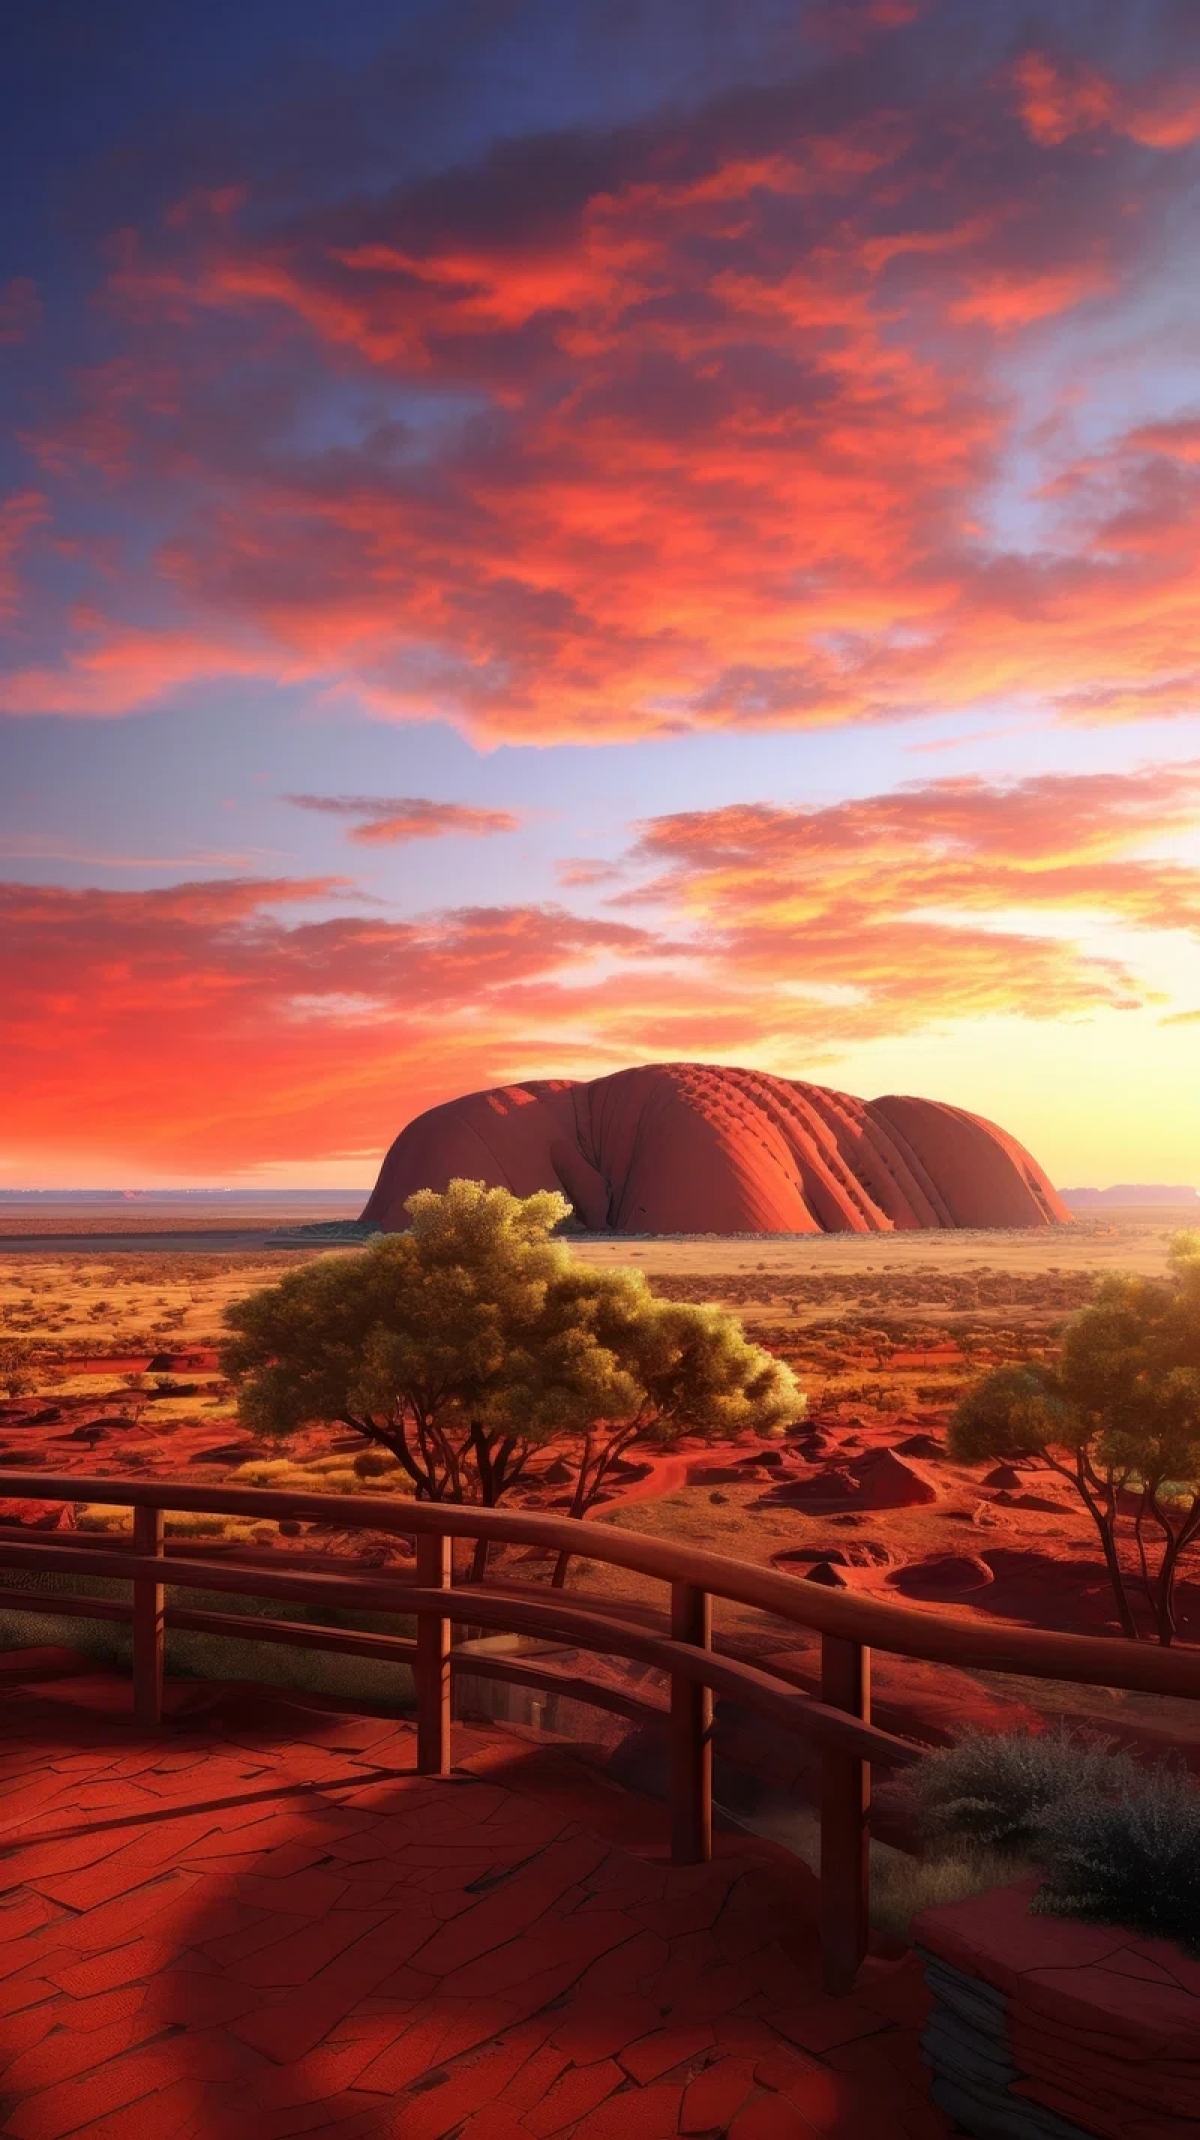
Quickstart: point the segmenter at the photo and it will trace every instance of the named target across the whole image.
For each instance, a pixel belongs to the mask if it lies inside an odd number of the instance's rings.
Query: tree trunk
[[[1092,1473],[1097,1492],[1091,1492],[1085,1470],[1085,1457],[1081,1449],[1077,1454],[1074,1471],[1044,1452],[1044,1460],[1069,1479],[1083,1501],[1097,1529],[1122,1631],[1129,1640],[1140,1639],[1121,1568],[1115,1538],[1116,1504],[1111,1480],[1107,1492],[1107,1507],[1096,1496],[1106,1491],[1103,1485]]]

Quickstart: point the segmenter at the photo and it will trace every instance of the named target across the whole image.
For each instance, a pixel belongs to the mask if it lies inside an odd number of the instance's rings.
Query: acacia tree
[[[1095,1301],[1069,1321],[1058,1363],[1033,1362],[997,1370],[965,1397],[952,1423],[948,1446],[958,1459],[1035,1457],[1069,1480],[1096,1526],[1122,1630],[1131,1639],[1140,1636],[1135,1596],[1139,1591],[1156,1637],[1167,1646],[1177,1632],[1176,1589],[1181,1558],[1200,1536],[1200,1236],[1182,1234],[1173,1246],[1166,1280],[1114,1275],[1101,1281]],[[1131,1586],[1120,1559],[1121,1520],[1131,1523],[1139,1574]]]
[[[222,1367],[238,1387],[239,1416],[253,1432],[281,1437],[311,1423],[338,1420],[397,1457],[420,1499],[496,1505],[521,1482],[533,1453],[551,1440],[576,1443],[580,1465],[571,1513],[586,1514],[622,1451],[640,1437],[664,1438],[687,1424],[711,1432],[777,1424],[804,1408],[789,1370],[746,1341],[737,1322],[717,1311],[655,1301],[640,1273],[584,1270],[551,1232],[571,1208],[554,1192],[518,1199],[507,1191],[456,1180],[442,1196],[425,1190],[408,1200],[409,1231],[381,1238],[356,1256],[321,1258],[231,1307]],[[486,1569],[486,1542],[479,1542],[473,1573]]]
[[[615,1382],[604,1411],[581,1427],[570,1517],[583,1519],[597,1501],[617,1463],[635,1443],[663,1449],[684,1433],[699,1433],[710,1439],[729,1439],[747,1431],[772,1432],[802,1417],[806,1402],[788,1366],[748,1340],[738,1319],[717,1308],[656,1299],[639,1270],[594,1271],[576,1265],[561,1287],[587,1315],[598,1342],[617,1364],[629,1393],[623,1409],[614,1403],[621,1386]],[[570,1554],[559,1554],[552,1581],[558,1587],[565,1581]]]
[[[582,1327],[546,1310],[550,1286],[569,1267],[569,1254],[550,1234],[570,1208],[555,1192],[519,1199],[504,1190],[456,1180],[442,1196],[424,1190],[408,1200],[409,1231],[380,1238],[357,1256],[321,1258],[231,1307],[227,1319],[234,1334],[222,1351],[222,1367],[238,1387],[239,1415],[251,1430],[274,1439],[316,1422],[338,1420],[396,1456],[423,1500],[496,1504],[519,1482],[534,1450],[610,1401],[628,1402],[628,1390],[612,1386],[615,1367]]]

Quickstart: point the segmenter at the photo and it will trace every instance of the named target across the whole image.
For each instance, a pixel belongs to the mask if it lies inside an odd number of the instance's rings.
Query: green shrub
[[[1091,1795],[1064,1799],[1047,1822],[1038,1848],[1047,1878],[1032,1907],[1037,1911],[1113,1923],[1147,1935],[1173,1940],[1194,1952],[1200,1952],[1200,1791],[1185,1773],[1163,1767],[1115,1799]]]
[[[412,1674],[407,1664],[262,1642],[247,1637],[168,1628],[166,1638],[167,1673],[177,1677],[256,1683],[404,1709],[413,1701]],[[5,1607],[4,1591],[13,1588],[100,1598],[128,1596],[128,1586],[114,1579],[20,1570],[0,1572],[0,1650],[63,1644],[107,1668],[129,1674],[132,1666],[132,1634],[127,1624],[46,1614]],[[236,1594],[170,1587],[168,1606],[394,1634],[412,1637],[416,1626],[411,1616],[315,1607]]]
[[[924,1841],[935,1851],[967,1846],[1011,1858],[1028,1858],[1037,1851],[1048,1820],[1066,1803],[1083,1796],[1104,1802],[1134,1789],[1139,1771],[1129,1755],[1113,1751],[1111,1740],[1060,1725],[1042,1732],[992,1733],[970,1730],[954,1746],[933,1752],[905,1776],[898,1793],[915,1815]]]

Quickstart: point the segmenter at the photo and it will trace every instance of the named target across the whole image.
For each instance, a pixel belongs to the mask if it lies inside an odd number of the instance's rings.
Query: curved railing
[[[175,1482],[0,1473],[0,1497],[130,1507],[135,1519],[131,1545],[98,1535],[64,1544],[62,1532],[0,1536],[0,1567],[129,1581],[132,1600],[5,1589],[9,1609],[133,1623],[134,1714],[147,1725],[161,1720],[165,1628],[172,1627],[409,1663],[416,1688],[418,1767],[431,1775],[449,1771],[451,1671],[510,1681],[667,1724],[670,1736],[672,1853],[677,1863],[701,1862],[711,1854],[712,1699],[721,1694],[815,1744],[821,1755],[821,1912],[826,1981],[831,1990],[849,1988],[867,1946],[869,1779],[872,1764],[892,1769],[920,1759],[922,1749],[870,1722],[870,1648],[949,1665],[1200,1699],[1200,1650],[1166,1650],[1115,1639],[964,1622],[951,1616],[827,1590],[756,1565],[593,1521],[367,1496],[348,1497]],[[411,1537],[416,1541],[416,1574],[329,1572],[226,1560],[171,1548],[162,1524],[164,1510],[320,1523]],[[452,1584],[451,1547],[454,1538],[564,1550],[670,1584],[669,1633],[621,1602],[533,1585]],[[503,1630],[643,1663],[670,1676],[669,1706],[520,1659],[454,1653],[454,1624]],[[770,1668],[716,1652],[712,1644],[712,1599],[747,1606],[821,1636],[821,1698],[810,1696]],[[316,1606],[416,1616],[417,1638],[166,1606],[165,1589],[184,1586]]]

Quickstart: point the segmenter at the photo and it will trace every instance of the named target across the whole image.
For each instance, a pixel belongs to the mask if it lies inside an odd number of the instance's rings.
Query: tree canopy
[[[506,1190],[457,1180],[443,1194],[422,1191],[408,1200],[409,1230],[380,1238],[358,1254],[318,1259],[232,1306],[222,1365],[238,1386],[240,1418],[259,1434],[278,1438],[315,1422],[340,1421],[398,1457],[420,1499],[497,1503],[522,1479],[533,1453],[550,1441],[571,1443],[579,1461],[572,1513],[585,1514],[623,1451],[638,1439],[665,1442],[686,1428],[713,1437],[778,1427],[801,1415],[805,1404],[788,1367],[746,1339],[739,1321],[717,1309],[656,1300],[641,1272],[584,1267],[552,1233],[571,1207],[554,1192],[519,1199]]]
[[[1040,1459],[1069,1479],[1096,1524],[1123,1631],[1137,1637],[1142,1602],[1159,1641],[1170,1643],[1176,1630],[1176,1585],[1180,1558],[1200,1536],[1200,1235],[1178,1236],[1165,1278],[1113,1275],[1101,1280],[1094,1301],[1068,1322],[1057,1363],[1034,1361],[997,1370],[968,1393],[951,1424],[950,1452],[965,1462],[990,1457]],[[1121,1525],[1128,1520],[1139,1571],[1132,1585],[1120,1558]]]

